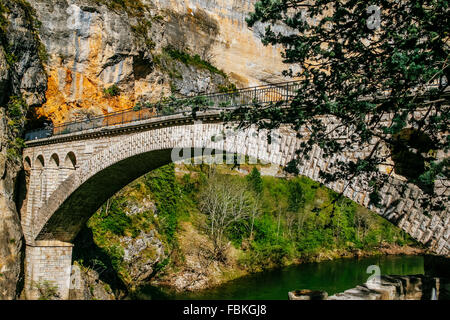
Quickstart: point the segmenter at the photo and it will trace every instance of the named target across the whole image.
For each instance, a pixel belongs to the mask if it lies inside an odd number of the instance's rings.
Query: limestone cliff
[[[242,86],[282,80],[281,72],[284,68],[278,50],[270,47],[264,47],[258,37],[257,31],[251,31],[246,27],[245,18],[255,1],[215,0],[163,0],[115,1],[93,0],[32,0],[31,4],[36,10],[38,19],[42,22],[39,33],[48,55],[46,67],[48,77],[47,103],[39,109],[37,114],[51,118],[55,123],[131,108],[139,101],[156,101],[171,94],[189,95],[217,90],[226,81],[220,78],[226,75],[230,81]],[[207,63],[202,65],[181,63],[167,54],[164,49],[169,47],[198,58]],[[212,64],[225,72],[205,67]]]
[[[20,276],[23,241],[16,201],[18,197],[16,190],[18,175],[21,165],[20,149],[23,143],[20,137],[22,133],[28,108],[45,103],[46,79],[39,53],[40,44],[35,29],[37,25],[32,8],[22,1],[8,1],[0,0],[0,7],[0,146],[0,299],[14,299],[17,295],[17,285]]]

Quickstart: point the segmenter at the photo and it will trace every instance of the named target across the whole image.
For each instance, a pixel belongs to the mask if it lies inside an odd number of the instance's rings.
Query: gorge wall
[[[22,142],[21,137],[28,108],[41,105],[45,102],[46,78],[39,54],[40,42],[35,32],[36,24],[32,15],[32,8],[22,1],[0,1],[0,141],[0,299],[14,299],[17,295],[17,286],[21,272],[21,268],[23,239],[17,206],[19,195],[17,191],[18,174],[21,167],[21,160],[20,149]]]
[[[0,299],[14,299],[19,295],[23,253],[23,238],[20,223],[21,192],[17,180],[26,178],[21,170],[20,152],[23,145],[21,138],[25,125],[25,119],[47,118],[58,123],[130,108],[140,101],[154,102],[172,94],[185,96],[227,88],[232,83],[240,87],[285,80],[280,73],[286,67],[282,64],[278,49],[261,45],[258,35],[258,27],[251,30],[246,27],[245,17],[256,0],[140,0],[136,1],[78,0],[0,0]]]
[[[59,122],[130,108],[140,101],[156,101],[171,94],[189,95],[218,90],[218,85],[223,85],[224,76],[241,87],[282,80],[281,71],[286,68],[281,61],[279,50],[263,46],[258,36],[258,28],[254,31],[248,29],[245,22],[246,13],[250,11],[254,1],[216,0],[182,0],[126,1],[78,0],[52,1],[37,0],[29,2],[35,8],[38,20],[42,23],[39,33],[47,51],[48,60],[46,64],[48,79],[47,102],[37,110],[38,114]],[[203,68],[200,63],[184,64],[163,50],[168,47],[195,56],[219,69]],[[118,87],[118,94],[108,96],[104,91],[113,86]]]

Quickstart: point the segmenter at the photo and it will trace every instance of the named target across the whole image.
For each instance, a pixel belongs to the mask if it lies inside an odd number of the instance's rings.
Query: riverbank
[[[342,249],[326,250],[325,252],[321,252],[316,255],[312,255],[304,258],[299,259],[299,261],[294,263],[298,264],[314,262],[319,262],[343,258],[364,258],[377,256],[398,255],[423,255],[427,253],[426,250],[417,246],[411,246],[407,245],[403,246],[395,244],[389,243],[382,243],[379,247],[375,247],[370,249],[358,249],[350,250]]]
[[[375,278],[355,287],[330,296],[325,291],[299,290],[290,291],[288,294],[289,300],[450,300],[450,279],[446,278],[432,277],[424,275],[382,275],[378,278]]]
[[[426,250],[422,248],[408,245],[401,246],[396,244],[382,243],[379,247],[375,247],[370,249],[358,249],[350,250],[340,249],[322,250],[318,252],[305,254],[301,257],[288,260],[284,260],[283,264],[277,263],[272,264],[260,269],[249,269],[242,265],[242,257],[246,252],[230,246],[227,251],[227,256],[226,263],[205,259],[204,252],[202,255],[201,251],[213,249],[209,239],[204,235],[199,235],[191,225],[185,223],[183,226],[187,232],[182,232],[179,240],[181,245],[180,249],[182,254],[185,258],[182,265],[177,268],[170,269],[154,278],[149,284],[170,293],[193,292],[216,288],[228,282],[239,279],[244,277],[290,266],[298,266],[309,263],[317,263],[342,259],[361,259],[385,256],[417,256],[426,254]]]

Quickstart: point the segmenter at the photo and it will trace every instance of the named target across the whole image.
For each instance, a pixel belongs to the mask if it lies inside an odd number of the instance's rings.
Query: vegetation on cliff
[[[202,59],[198,54],[193,56],[188,53],[184,51],[181,51],[172,47],[166,47],[165,51],[171,58],[182,62],[187,65],[193,65],[199,68],[203,68],[208,70],[213,73],[221,75],[226,79],[227,76],[223,71],[214,66],[209,62]]]

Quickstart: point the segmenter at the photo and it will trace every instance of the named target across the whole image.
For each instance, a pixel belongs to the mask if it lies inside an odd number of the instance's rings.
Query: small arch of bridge
[[[49,164],[49,168],[54,169],[58,169],[60,165],[59,157],[57,153],[53,153],[50,158]]]
[[[28,156],[27,155],[24,159],[24,169],[25,171],[29,171],[32,167],[32,163],[30,157]]]
[[[75,169],[77,164],[77,159],[75,153],[72,151],[71,151],[66,154],[64,162],[64,167],[68,169]]]
[[[45,167],[45,163],[44,156],[41,154],[37,156],[34,164],[36,169],[44,169]]]

